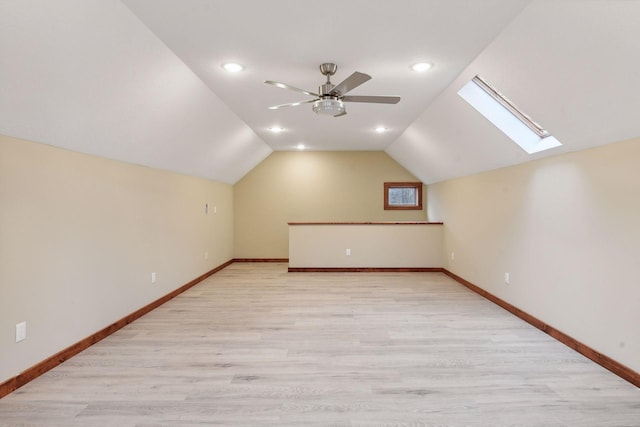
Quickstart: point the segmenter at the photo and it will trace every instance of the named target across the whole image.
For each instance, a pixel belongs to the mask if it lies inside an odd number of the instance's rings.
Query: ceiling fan
[[[324,63],[320,65],[320,72],[327,78],[326,83],[319,86],[318,93],[305,90],[283,83],[267,80],[265,83],[281,88],[291,90],[305,94],[316,98],[308,100],[272,106],[268,109],[278,109],[283,107],[296,106],[306,103],[313,103],[312,108],[316,114],[337,117],[346,115],[346,110],[343,102],[350,102],[396,104],[400,101],[400,97],[394,96],[361,96],[345,95],[350,91],[371,79],[371,76],[359,72],[355,72],[346,79],[337,85],[331,83],[330,78],[337,70],[337,65],[332,63]]]

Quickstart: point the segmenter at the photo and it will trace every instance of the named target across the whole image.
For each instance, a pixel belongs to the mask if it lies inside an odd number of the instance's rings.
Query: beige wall
[[[269,157],[241,179],[234,187],[235,258],[288,258],[288,221],[366,221],[389,220],[426,220],[426,211],[384,211],[383,206],[383,182],[388,181],[419,181],[384,152],[274,152]],[[423,206],[428,202],[424,199]]]
[[[322,225],[290,225],[289,230],[289,267],[352,268],[441,268],[443,264],[443,227],[439,224],[324,224]],[[351,253],[346,255],[346,249]]]
[[[7,137],[0,136],[0,382],[9,378],[232,258],[233,253],[233,188],[229,185],[99,158]],[[27,321],[27,340],[15,344],[15,323]],[[204,215],[205,203],[217,206],[217,214]],[[157,283],[151,284],[151,272],[157,272]]]
[[[563,155],[429,186],[429,214],[431,221],[444,220],[448,269],[586,344],[635,370],[640,371],[640,287],[638,264],[640,257],[640,138],[597,148]],[[504,272],[510,272],[510,284],[505,284]]]

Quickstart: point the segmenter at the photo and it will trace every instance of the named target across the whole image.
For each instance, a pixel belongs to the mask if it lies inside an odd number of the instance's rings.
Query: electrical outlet
[[[213,213],[216,214],[217,212],[217,208],[215,205],[213,208]]]
[[[454,260],[455,258],[455,254],[452,250],[451,255],[451,260]]]
[[[208,258],[208,251],[205,251],[204,257],[206,261]]]
[[[156,272],[152,272],[151,275],[151,282],[152,284],[156,283]]]
[[[351,249],[349,248],[348,247],[345,251],[345,255],[347,256],[351,256]]]
[[[506,272],[504,274],[504,280],[506,284],[510,284],[510,273]]]
[[[16,335],[15,337],[16,343],[22,341],[26,339],[26,322],[27,321],[16,324]]]

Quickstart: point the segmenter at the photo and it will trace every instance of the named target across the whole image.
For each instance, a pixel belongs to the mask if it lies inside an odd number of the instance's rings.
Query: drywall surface
[[[233,190],[230,185],[87,155],[0,135],[0,382],[9,378],[175,289],[232,258],[233,236]],[[27,321],[27,339],[15,343],[15,324]],[[218,212],[205,213],[207,203]],[[156,272],[156,283],[151,283],[152,272]]]
[[[234,250],[236,258],[288,258],[288,222],[303,221],[343,221],[426,220],[426,197],[423,201],[423,209],[411,211],[385,211],[383,203],[383,182],[419,182],[416,178],[384,152],[274,152],[266,159],[234,185]]]
[[[446,181],[429,186],[429,219],[444,222],[447,269],[492,293],[600,352],[640,372],[640,293],[638,265],[640,258],[640,138],[567,154],[458,179]],[[505,273],[509,273],[509,284],[505,284]]]
[[[350,268],[441,268],[443,264],[443,228],[441,224],[345,224],[311,225],[289,225],[289,267]]]

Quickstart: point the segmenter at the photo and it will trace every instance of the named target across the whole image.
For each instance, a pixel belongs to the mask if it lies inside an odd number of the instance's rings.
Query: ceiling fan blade
[[[342,99],[343,102],[351,102],[372,103],[393,104],[397,104],[401,98],[397,96],[344,96]]]
[[[273,85],[280,88],[287,89],[301,93],[311,96],[319,97],[319,94],[305,90],[286,84],[278,82],[272,81],[264,81],[264,83],[268,84]]]
[[[277,105],[268,107],[268,109],[273,110],[279,109],[283,107],[292,107],[300,105],[305,103],[309,103],[317,101],[320,98],[317,98],[309,100],[295,102],[291,103]]]
[[[341,96],[343,95],[371,79],[371,76],[356,71],[346,79],[337,85],[331,90],[330,95],[336,95]]]

